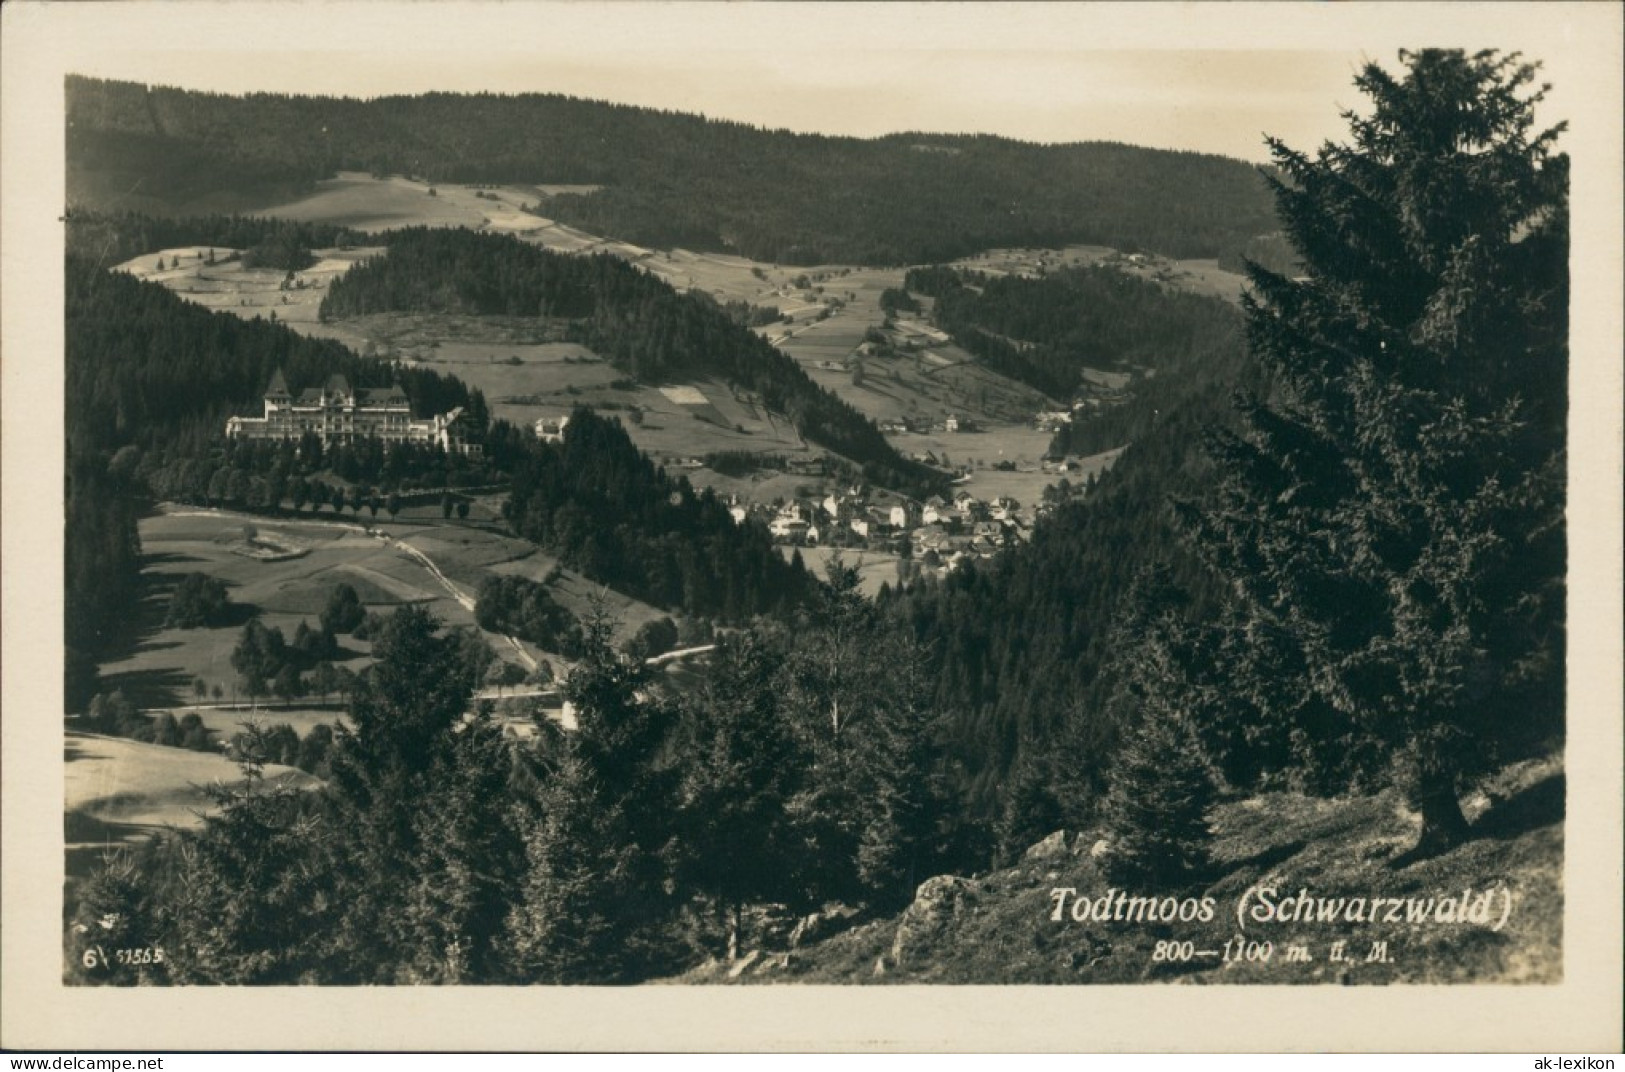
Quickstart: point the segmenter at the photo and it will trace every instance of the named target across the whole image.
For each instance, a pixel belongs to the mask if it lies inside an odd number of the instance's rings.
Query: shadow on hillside
[[[1472,825],[1473,837],[1508,840],[1563,820],[1566,812],[1566,775],[1558,770],[1495,804]]]
[[[1472,823],[1466,838],[1468,842],[1484,839],[1507,841],[1560,822],[1565,818],[1566,776],[1561,772],[1554,772],[1491,806],[1477,821]],[[1394,857],[1388,865],[1391,869],[1399,870],[1444,854],[1461,846],[1462,842],[1441,841],[1430,843],[1420,843]]]
[[[171,599],[184,574],[154,571],[154,566],[201,561],[188,556],[168,553],[143,554],[138,594],[132,613],[107,626],[108,639],[104,662],[114,662],[136,655],[166,650],[180,646],[178,642],[157,642],[154,636],[166,628]],[[220,622],[205,628],[240,628],[261,613],[257,604],[227,603]]]
[[[136,643],[129,651],[129,655],[138,655],[162,651],[180,647],[180,642],[176,641],[159,642],[154,640],[146,640]]]
[[[323,660],[335,664],[343,663],[370,656],[370,651],[338,643],[334,653]]]
[[[65,842],[70,845],[94,845],[102,847],[114,847],[150,832],[153,827],[107,820],[78,810],[66,812],[64,818]]]
[[[219,621],[212,624],[208,628],[241,628],[260,614],[260,609],[256,604],[231,602],[223,610]]]
[[[65,853],[64,862],[64,877],[71,883],[97,874],[122,853],[133,851],[164,828],[155,826],[108,821],[77,811],[65,813],[64,830]],[[71,912],[75,898],[70,898],[64,908]]]
[[[1255,867],[1261,872],[1266,872],[1301,852],[1307,847],[1308,841],[1300,839],[1267,848],[1247,858],[1231,861],[1226,864],[1227,870],[1232,872]]]
[[[79,759],[86,758],[85,754],[86,750],[82,741],[73,737],[67,737],[65,741],[64,762],[72,762]],[[70,730],[73,728],[70,723]]]
[[[120,691],[140,708],[163,707],[176,707],[181,705],[183,692],[191,687],[191,676],[177,669],[157,669],[128,671],[103,676],[99,691],[109,694],[116,690]]]
[[[143,572],[155,569],[156,567],[202,561],[194,556],[168,552],[143,553],[140,557],[140,566]]]

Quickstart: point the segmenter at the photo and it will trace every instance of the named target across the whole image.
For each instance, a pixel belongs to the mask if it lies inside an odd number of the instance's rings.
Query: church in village
[[[437,444],[449,453],[477,453],[478,445],[468,443],[460,434],[461,407],[426,419],[413,419],[409,400],[399,385],[386,388],[352,388],[343,374],[334,374],[323,386],[303,388],[297,395],[290,392],[283,373],[275,372],[263,397],[263,415],[256,417],[234,416],[227,420],[227,436],[254,439],[298,439],[310,432],[319,436],[327,447],[375,437],[387,443]]]

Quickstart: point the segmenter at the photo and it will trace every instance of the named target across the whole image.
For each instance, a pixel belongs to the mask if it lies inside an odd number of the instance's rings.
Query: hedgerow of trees
[[[478,590],[475,609],[475,622],[486,631],[516,636],[549,651],[569,657],[579,654],[582,643],[581,631],[573,613],[554,600],[547,586],[522,577],[491,574],[482,581]]]
[[[224,624],[228,616],[229,597],[223,580],[198,572],[192,572],[181,578],[172,593],[166,615],[165,624],[170,627],[185,628]]]

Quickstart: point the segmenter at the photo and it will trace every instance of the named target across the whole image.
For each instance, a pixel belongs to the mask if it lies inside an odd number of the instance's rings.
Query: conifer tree
[[[440,789],[458,792],[445,769],[458,767],[457,752],[479,728],[461,727],[475,684],[456,636],[438,635],[438,620],[421,608],[409,606],[396,611],[380,628],[372,649],[376,661],[360,679],[352,695],[349,727],[339,726],[330,766],[347,853],[337,862],[335,899],[343,905],[342,919],[329,936],[335,972],[375,982],[392,981],[397,966],[415,961],[424,953],[406,926],[378,933],[379,920],[403,921],[412,891],[400,876],[422,874],[426,866],[439,871],[445,864],[425,854],[425,818]],[[460,960],[448,952],[443,977],[455,976]]]
[[[265,727],[250,726],[236,739],[234,751],[245,779],[238,787],[217,786],[210,791],[214,808],[201,831],[168,837],[157,849],[169,859],[148,867],[144,877],[155,886],[154,929],[164,935],[169,982],[181,984],[286,984],[308,980],[327,970],[324,946],[340,913],[339,900],[332,896],[331,874],[321,863],[331,831],[320,821],[318,805],[311,797],[285,784],[267,785],[262,774],[274,745]]]
[[[728,927],[728,950],[737,951],[742,943],[741,910],[746,903],[789,899],[795,859],[793,837],[784,807],[800,773],[791,729],[779,703],[775,680],[783,655],[748,632],[738,639],[726,638],[719,646],[712,670],[700,694],[684,705],[683,725],[678,754],[680,814],[683,848],[680,876],[683,883],[710,899]]]
[[[1546,90],[1516,55],[1401,52],[1402,79],[1369,64],[1355,81],[1372,103],[1370,116],[1348,115],[1352,139],[1309,155],[1270,141],[1280,178],[1272,179],[1283,224],[1305,267],[1295,280],[1252,265],[1246,309],[1251,350],[1271,381],[1266,394],[1242,401],[1241,430],[1213,440],[1221,475],[1215,508],[1184,513],[1209,561],[1236,594],[1230,678],[1237,708],[1254,713],[1310,787],[1329,791],[1379,783],[1397,770],[1424,820],[1419,850],[1449,846],[1468,832],[1457,798],[1463,780],[1511,748],[1561,727],[1566,320],[1567,162],[1553,147],[1561,127],[1535,132],[1534,109]]]
[[[1210,668],[1202,663],[1206,633],[1186,619],[1188,599],[1165,566],[1147,568],[1137,576],[1111,640],[1118,653],[1111,666],[1106,713],[1122,742],[1114,750],[1108,790],[1100,810],[1109,848],[1105,866],[1115,881],[1131,886],[1176,888],[1198,882],[1209,873],[1209,812],[1217,800],[1216,778],[1195,728],[1204,720],[1212,696]]]
[[[450,737],[426,780],[427,787],[411,817],[418,847],[406,880],[409,887],[397,927],[406,939],[400,944],[408,960],[407,975],[413,981],[444,983],[488,983],[501,980],[506,958],[505,919],[523,873],[524,855],[508,760],[508,744],[486,705],[481,705],[466,725]]]
[[[1148,707],[1118,753],[1104,812],[1108,848],[1106,867],[1113,880],[1131,887],[1177,889],[1199,882],[1210,873],[1208,814],[1216,799],[1214,782],[1188,717],[1174,704],[1155,704]]]
[[[858,592],[858,571],[834,558],[828,566],[828,579],[798,630],[783,675],[785,702],[810,774],[787,804],[807,850],[799,859],[808,896],[815,900],[834,897],[865,899],[877,903],[909,900],[934,850],[936,827],[943,814],[936,729],[926,693],[921,650],[910,637],[889,628],[876,607]]]
[[[668,715],[646,692],[648,671],[640,661],[620,659],[611,647],[609,622],[599,612],[588,621],[583,661],[565,683],[565,695],[576,711],[577,731],[558,743],[558,755],[539,795],[536,814],[525,835],[526,866],[517,901],[506,920],[512,970],[523,980],[552,983],[631,982],[666,964],[662,929],[674,907],[666,888],[677,847],[673,844],[674,776],[657,762],[666,742]]]

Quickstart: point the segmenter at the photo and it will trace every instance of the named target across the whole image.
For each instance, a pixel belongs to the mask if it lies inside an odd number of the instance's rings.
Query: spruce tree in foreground
[[[1273,181],[1283,225],[1305,266],[1294,280],[1253,266],[1246,306],[1251,350],[1272,384],[1266,396],[1244,401],[1241,433],[1217,435],[1214,453],[1221,470],[1216,507],[1184,514],[1203,551],[1234,592],[1226,686],[1254,726],[1226,731],[1235,739],[1275,740],[1280,753],[1257,758],[1298,771],[1307,788],[1330,792],[1382,783],[1397,772],[1423,818],[1419,851],[1448,847],[1468,833],[1457,795],[1468,776],[1562,732],[1567,324],[1567,159],[1553,150],[1561,127],[1535,132],[1535,70],[1512,56],[1425,51],[1401,54],[1402,80],[1370,64],[1355,81],[1373,105],[1369,117],[1349,116],[1352,139],[1310,156],[1270,142],[1282,178]]]
[[[683,705],[677,758],[679,819],[683,843],[679,881],[710,901],[727,933],[721,949],[736,955],[751,936],[743,932],[744,908],[749,904],[783,902],[793,899],[798,850],[785,805],[800,775],[792,730],[780,706],[776,681],[784,655],[751,633],[721,640],[707,681]]]
[[[1107,710],[1124,738],[1116,753],[1102,815],[1109,850],[1104,862],[1111,879],[1119,884],[1138,889],[1181,888],[1202,882],[1211,872],[1209,812],[1218,798],[1215,778],[1196,728],[1214,695],[1206,685],[1209,668],[1201,665],[1206,634],[1184,620],[1187,599],[1166,568],[1151,568],[1138,575],[1120,622],[1113,629],[1113,644],[1119,649]]]
[[[1178,889],[1201,882],[1211,872],[1209,811],[1216,801],[1215,785],[1188,717],[1172,707],[1151,708],[1122,746],[1104,808],[1108,849],[1105,866],[1113,881],[1133,889]]]
[[[649,669],[640,661],[621,658],[610,645],[611,625],[600,610],[586,621],[583,659],[565,682],[565,695],[576,711],[577,730],[560,741],[524,836],[525,866],[505,925],[512,973],[523,981],[553,984],[632,982],[674,968],[667,928],[676,906],[671,893],[671,862],[682,854],[675,831],[676,776],[659,761],[665,749],[672,714],[650,691]]]

